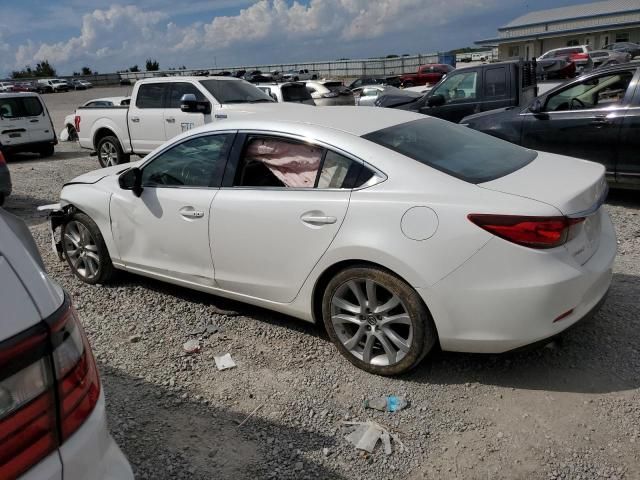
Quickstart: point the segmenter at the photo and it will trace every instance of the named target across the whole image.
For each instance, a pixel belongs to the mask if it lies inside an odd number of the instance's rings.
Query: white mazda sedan
[[[282,113],[277,119],[256,114],[241,119],[218,121],[176,137],[140,161],[99,170],[81,176],[65,185],[51,220],[58,251],[81,280],[94,285],[108,282],[119,269],[275,310],[311,322],[322,322],[340,352],[356,366],[375,374],[395,375],[415,367],[437,343],[443,350],[473,352],[503,352],[552,337],[596,310],[609,289],[617,241],[610,218],[602,204],[608,192],[601,164],[525,149],[454,124],[405,111],[335,107]]]

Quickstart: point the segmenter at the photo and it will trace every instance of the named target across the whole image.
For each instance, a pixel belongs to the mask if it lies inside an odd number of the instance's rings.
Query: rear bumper
[[[55,133],[51,140],[40,142],[28,142],[3,146],[3,150],[8,154],[12,154],[26,152],[37,152],[41,149],[47,147],[57,145],[58,142]]]
[[[563,247],[545,251],[528,249],[497,238],[493,239],[463,265],[432,287],[418,290],[433,315],[443,350],[485,353],[501,353],[531,344],[556,335],[594,312],[605,297],[611,283],[612,267],[616,252],[616,237],[609,215],[604,212],[599,249],[584,265],[579,265]],[[553,321],[570,311],[562,320]]]

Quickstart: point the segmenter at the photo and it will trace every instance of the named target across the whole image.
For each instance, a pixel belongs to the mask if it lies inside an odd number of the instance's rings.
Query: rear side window
[[[282,86],[281,90],[284,102],[301,102],[311,100],[312,98],[309,92],[303,84],[295,85]]]
[[[497,68],[493,68],[485,70],[485,80],[484,91],[485,97],[498,97],[506,95],[507,91],[507,87],[506,68],[502,67]]]
[[[41,115],[43,112],[43,107],[39,100],[35,97],[12,97],[8,98],[4,98],[0,99],[0,116],[6,118],[15,118],[37,116]]]
[[[136,107],[141,108],[163,108],[163,99],[166,83],[150,83],[148,84],[144,84],[139,87],[136,99]]]
[[[425,118],[397,125],[367,134],[362,137],[452,176],[471,183],[480,183],[494,180],[514,172],[536,159],[537,153],[462,126],[434,119]]]

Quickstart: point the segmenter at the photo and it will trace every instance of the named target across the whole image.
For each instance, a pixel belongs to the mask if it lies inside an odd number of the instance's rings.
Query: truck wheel
[[[404,85],[405,88],[409,88],[414,86],[415,85],[411,82],[405,82]]]
[[[300,81],[299,80],[299,77],[295,76],[293,80],[296,82]]]
[[[117,138],[113,136],[105,136],[99,140],[96,147],[99,163],[103,168],[129,162],[130,156],[124,153]]]
[[[313,76],[312,74],[312,80],[317,80],[318,76],[314,74]]]
[[[52,145],[48,145],[48,146],[41,148],[38,152],[41,158],[45,158],[53,156],[54,152],[54,146]]]

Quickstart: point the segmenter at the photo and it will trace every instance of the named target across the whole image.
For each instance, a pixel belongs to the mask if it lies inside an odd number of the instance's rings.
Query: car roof
[[[201,76],[171,76],[157,77],[141,79],[140,82],[149,83],[161,82],[174,81],[201,81],[211,79],[225,81],[244,81],[242,79],[230,76],[217,76],[212,76],[205,77]]]
[[[423,115],[398,109],[374,108],[361,108],[350,106],[317,107],[312,109],[279,108],[285,104],[274,104],[272,109],[265,109],[265,113],[256,113],[228,119],[223,122],[214,122],[189,131],[193,133],[212,131],[217,131],[221,129],[262,129],[277,131],[281,129],[286,132],[291,125],[308,126],[337,130],[356,136],[362,136],[375,131],[415,120],[429,118]]]
[[[38,96],[38,94],[34,92],[9,92],[7,93],[0,93],[0,98],[5,98],[24,97],[34,97]]]

